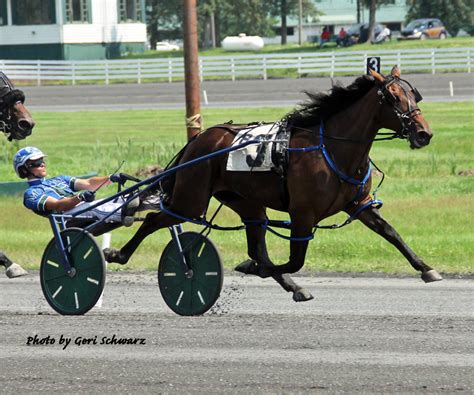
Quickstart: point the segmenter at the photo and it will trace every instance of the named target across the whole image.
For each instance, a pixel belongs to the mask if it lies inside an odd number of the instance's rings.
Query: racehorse
[[[6,136],[9,141],[16,140],[21,140],[30,135],[35,124],[28,110],[24,105],[25,95],[21,90],[15,89],[13,84],[3,72],[0,72],[0,129]],[[5,266],[7,276],[11,278],[20,276],[26,274],[26,271],[17,264],[12,262],[4,253],[0,252],[0,266]]]
[[[303,267],[309,239],[320,221],[342,211],[354,216],[372,230],[381,235],[398,249],[415,269],[421,272],[421,277],[426,283],[441,280],[439,273],[424,263],[407,245],[392,226],[380,216],[377,202],[370,196],[371,180],[369,152],[379,130],[383,128],[394,131],[392,136],[407,139],[412,149],[419,149],[429,144],[432,133],[417,104],[421,97],[417,89],[400,77],[400,70],[395,66],[387,78],[372,70],[369,76],[360,77],[347,87],[335,85],[329,93],[308,93],[310,101],[286,116],[287,127],[291,134],[289,145],[289,157],[284,178],[274,172],[233,172],[226,170],[227,155],[216,156],[183,169],[162,181],[161,190],[166,197],[166,210],[149,213],[138,231],[120,250],[108,249],[103,251],[108,262],[126,263],[144,238],[159,229],[183,222],[183,218],[198,218],[206,212],[210,198],[214,197],[236,212],[246,226],[247,246],[250,259],[237,266],[236,270],[264,278],[272,276],[286,291],[293,292],[294,301],[312,300],[312,295],[293,281],[288,274],[299,271]],[[289,213],[291,236],[289,262],[277,266],[269,259],[265,239],[266,207]],[[231,146],[238,129],[236,125],[217,125],[206,130],[190,141],[172,165],[172,167]]]
[[[16,140],[21,140],[30,135],[35,124],[28,110],[24,105],[25,97],[23,91],[14,88],[13,84],[3,72],[0,72],[0,131],[4,132],[9,141]]]

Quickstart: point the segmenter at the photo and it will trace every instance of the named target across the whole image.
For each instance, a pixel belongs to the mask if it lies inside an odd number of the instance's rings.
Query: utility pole
[[[198,45],[197,19],[196,0],[184,0],[184,53],[185,75],[186,120],[187,134],[188,140],[201,131],[202,120],[200,113],[200,89],[199,68]]]
[[[302,35],[303,27],[302,29],[303,21],[303,8],[302,1],[304,0],[299,0],[299,23],[298,27],[299,31],[299,44],[301,47],[302,43]]]

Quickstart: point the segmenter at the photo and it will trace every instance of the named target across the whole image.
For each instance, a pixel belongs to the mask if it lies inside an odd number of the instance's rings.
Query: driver
[[[92,177],[85,179],[62,175],[47,179],[46,165],[44,159],[47,155],[37,148],[33,147],[26,147],[19,150],[13,158],[13,164],[15,171],[20,178],[26,178],[29,186],[24,195],[24,205],[39,215],[46,216],[53,213],[61,213],[72,214],[92,205],[95,198],[95,191],[114,182],[125,183],[121,173],[99,177]],[[82,218],[86,217],[100,219],[124,204],[124,200],[121,197],[118,201],[105,203],[80,215]],[[106,222],[122,222],[122,210],[117,210]],[[127,215],[131,215],[130,204],[127,208]]]

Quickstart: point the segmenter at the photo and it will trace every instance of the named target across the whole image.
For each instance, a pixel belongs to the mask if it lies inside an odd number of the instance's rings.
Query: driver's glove
[[[80,200],[84,202],[91,202],[95,200],[95,193],[96,192],[87,190],[82,192],[77,195]]]
[[[122,185],[125,184],[125,183],[127,180],[123,174],[124,173],[115,173],[109,176],[109,180],[114,183],[118,183]]]

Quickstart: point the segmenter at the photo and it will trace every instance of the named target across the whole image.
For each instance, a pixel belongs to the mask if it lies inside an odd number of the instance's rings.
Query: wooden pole
[[[190,139],[201,131],[202,120],[200,113],[200,89],[199,68],[198,45],[197,19],[196,0],[184,0],[184,52],[185,74],[186,119],[187,137]]]

